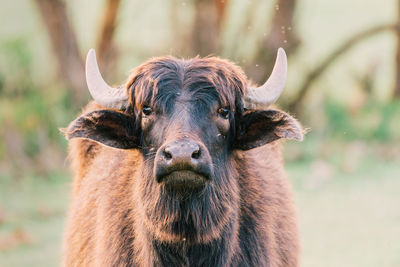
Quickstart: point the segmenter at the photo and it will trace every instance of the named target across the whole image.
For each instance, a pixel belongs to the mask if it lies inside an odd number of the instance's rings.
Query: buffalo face
[[[203,188],[217,179],[214,166],[223,168],[227,159],[228,145],[234,132],[234,112],[229,108],[223,108],[217,92],[213,85],[194,82],[184,87],[185,82],[180,82],[177,76],[173,83],[157,89],[158,93],[155,97],[157,100],[139,106],[138,111],[143,139],[142,140],[143,153],[145,160],[153,170],[153,176],[160,185],[164,185],[170,189],[181,190],[197,190]]]

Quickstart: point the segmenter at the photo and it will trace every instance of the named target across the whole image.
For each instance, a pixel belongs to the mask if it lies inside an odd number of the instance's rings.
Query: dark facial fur
[[[216,62],[210,59],[198,59],[191,62],[178,61],[170,58],[156,59],[134,73],[129,86],[131,100],[138,123],[141,127],[142,137],[142,148],[144,160],[140,182],[146,184],[143,191],[137,192],[145,210],[146,223],[158,240],[170,242],[184,240],[190,243],[206,243],[221,236],[221,232],[227,227],[231,218],[237,215],[238,192],[236,174],[233,170],[230,147],[235,130],[235,118],[241,115],[243,109],[241,97],[246,85],[244,76],[238,69],[224,61]],[[153,172],[156,157],[163,145],[184,138],[194,140],[202,145],[204,149],[203,153],[209,157],[212,168],[211,176],[205,186],[197,190],[188,189],[187,192],[179,192],[157,183]],[[146,115],[143,111],[143,107],[150,108],[152,113]],[[223,108],[229,112],[221,115],[218,111]],[[237,79],[227,79],[233,75]]]

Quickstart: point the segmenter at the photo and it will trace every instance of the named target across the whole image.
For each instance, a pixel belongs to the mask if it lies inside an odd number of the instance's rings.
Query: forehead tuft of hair
[[[145,105],[153,105],[160,101],[168,101],[168,99],[176,96],[176,94],[182,90],[187,90],[194,93],[198,93],[204,96],[214,96],[219,99],[220,104],[233,110],[242,106],[242,97],[247,87],[248,80],[241,68],[231,62],[215,57],[207,57],[203,58],[197,57],[187,60],[178,59],[171,56],[163,57],[153,58],[142,64],[133,70],[126,85],[129,91],[130,101],[139,110]]]

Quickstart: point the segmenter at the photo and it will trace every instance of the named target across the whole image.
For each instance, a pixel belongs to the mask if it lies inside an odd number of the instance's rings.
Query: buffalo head
[[[280,138],[302,140],[302,130],[299,124],[289,115],[281,111],[266,108],[277,100],[285,85],[287,62],[284,50],[279,48],[277,59],[270,78],[261,87],[250,87],[245,76],[239,68],[230,62],[216,58],[196,58],[186,61],[169,57],[153,59],[135,69],[125,87],[113,88],[106,84],[102,78],[97,65],[95,53],[93,49],[88,52],[86,64],[86,77],[89,90],[94,99],[106,108],[81,116],[68,127],[67,138],[83,137],[91,139],[112,147],[122,149],[140,148],[152,172],[152,177],[156,182],[164,185],[171,189],[196,189],[203,188],[218,177],[216,166],[224,168],[233,149],[246,150],[261,146]],[[263,107],[267,110],[258,110]]]

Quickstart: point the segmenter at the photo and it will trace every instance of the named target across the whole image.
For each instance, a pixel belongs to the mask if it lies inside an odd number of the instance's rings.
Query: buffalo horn
[[[125,107],[128,103],[128,98],[126,88],[122,87],[114,88],[108,85],[103,79],[101,74],[97,63],[96,54],[94,49],[90,49],[87,55],[86,62],[86,80],[89,91],[94,100],[99,104],[106,107],[117,109],[121,109]]]
[[[271,74],[267,81],[263,85],[259,87],[248,87],[246,95],[244,97],[244,102],[245,108],[259,108],[266,107],[274,103],[278,99],[282,92],[285,85],[287,73],[287,58],[284,49],[280,48],[279,47],[276,60]]]

